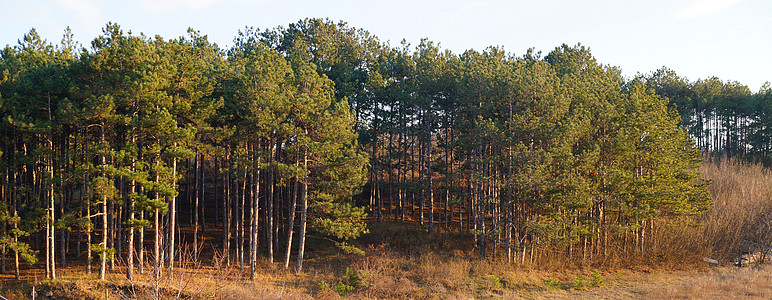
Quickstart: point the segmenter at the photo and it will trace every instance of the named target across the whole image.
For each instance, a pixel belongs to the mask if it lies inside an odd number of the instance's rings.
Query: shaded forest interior
[[[519,57],[496,47],[455,54],[428,40],[394,47],[363,30],[321,19],[308,19],[264,31],[248,28],[240,32],[230,49],[221,49],[195,30],[176,39],[127,34],[117,24],[109,24],[88,48],[79,46],[67,30],[61,43],[53,46],[31,30],[16,46],[3,48],[0,58],[0,148],[0,270],[45,260],[46,277],[56,278],[56,268],[77,261],[90,271],[95,260],[100,278],[120,264],[130,280],[134,271],[158,275],[180,263],[180,251],[192,251],[195,261],[203,248],[210,257],[219,252],[227,264],[254,271],[259,258],[301,272],[308,237],[326,240],[347,253],[361,253],[354,240],[367,232],[367,222],[415,222],[431,234],[451,233],[471,242],[479,256],[520,264],[559,259],[571,264],[602,264],[629,256],[662,257],[666,237],[657,235],[673,224],[687,224],[713,205],[698,168],[704,154],[772,163],[772,87],[767,83],[756,94],[740,83],[711,78],[691,82],[667,68],[625,79],[618,68],[598,63],[585,46],[559,46],[545,55],[531,50]]]

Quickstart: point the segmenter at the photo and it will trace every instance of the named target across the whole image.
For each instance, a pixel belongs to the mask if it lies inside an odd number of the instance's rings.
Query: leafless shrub
[[[170,267],[160,271],[156,279],[153,263],[153,256],[149,254],[148,260],[144,262],[138,262],[144,264],[145,274],[135,273],[133,281],[115,273],[110,278],[110,290],[121,299],[197,299],[206,298],[218,295],[225,287],[233,283],[231,276],[234,269],[226,266],[222,263],[224,255],[220,252],[214,251],[212,265],[204,264],[201,259],[196,259],[196,252],[182,242],[177,249],[178,257]]]
[[[764,253],[772,246],[772,183],[772,172],[761,165],[742,162],[738,160],[707,160],[700,169],[705,178],[712,180],[709,190],[714,202],[713,207],[701,217],[697,219],[698,226],[693,226],[689,229],[683,228],[680,236],[683,240],[682,244],[687,243],[698,245],[713,257],[726,263],[743,254]]]

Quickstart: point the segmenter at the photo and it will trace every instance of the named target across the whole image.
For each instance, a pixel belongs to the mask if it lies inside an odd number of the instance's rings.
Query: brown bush
[[[764,166],[733,159],[707,159],[702,165],[700,170],[705,178],[712,181],[708,189],[714,202],[710,210],[697,217],[668,220],[658,223],[656,230],[656,239],[653,254],[663,266],[681,264],[685,261],[702,263],[702,256],[717,259],[723,264],[729,264],[742,254],[761,250],[772,245],[772,191],[772,172]]]
[[[760,247],[769,247],[772,238],[770,230],[770,218],[772,218],[772,172],[768,169],[759,164],[744,163],[737,160],[714,160],[703,164],[701,170],[705,177],[713,180],[709,190],[714,201],[712,209],[703,215],[700,220],[704,225],[697,238],[705,243],[705,247],[716,257],[725,260],[730,259],[742,253],[756,250]]]

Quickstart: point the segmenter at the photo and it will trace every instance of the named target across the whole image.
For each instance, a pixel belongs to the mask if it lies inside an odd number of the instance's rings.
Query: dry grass
[[[525,298],[546,299],[690,299],[772,299],[772,286],[768,285],[772,277],[772,270],[728,267],[721,267],[704,272],[668,272],[636,273],[626,272],[619,278],[604,287],[583,291],[572,289],[556,289],[528,294]]]
[[[369,250],[366,257],[349,257],[347,266],[359,274],[367,274],[361,285],[347,294],[345,298],[360,299],[573,299],[689,299],[772,298],[772,268],[749,268],[721,267],[702,272],[657,270],[646,272],[627,269],[600,272],[604,283],[597,287],[590,285],[592,270],[568,269],[557,271],[537,270],[521,268],[502,262],[444,254],[440,252],[409,256],[383,247]],[[212,268],[189,271],[197,277],[185,277],[185,288],[180,295],[184,299],[344,299],[333,289],[318,289],[319,282],[335,283],[344,280],[345,271],[328,267],[310,267],[304,274],[294,274],[266,262],[261,262],[256,281],[245,280],[247,274],[239,273],[237,268],[230,268],[228,273]],[[68,270],[55,282],[38,282],[37,287],[39,292],[53,291],[54,295],[62,298],[103,299],[107,290],[109,299],[149,299],[151,294],[148,278],[141,276],[135,281],[135,294],[127,293],[127,282],[121,273],[111,273],[108,281],[95,280],[95,274],[87,275],[80,271]],[[163,298],[177,298],[178,286],[170,281],[162,280]],[[16,293],[1,294],[12,299],[25,299],[28,292],[20,288]]]
[[[772,172],[759,164],[747,164],[734,160],[724,160],[704,164],[701,170],[706,178],[713,179],[710,188],[711,195],[715,202],[713,208],[705,214],[702,220],[705,224],[704,229],[701,233],[700,239],[706,242],[705,246],[717,257],[725,260],[744,252],[752,251],[764,244],[768,248],[772,240],[772,236],[770,220],[772,220]]]
[[[615,266],[627,267],[639,265],[651,265],[660,268],[680,270],[706,266],[703,258],[715,258],[723,265],[732,265],[741,254],[759,251],[772,245],[772,172],[759,164],[750,164],[735,160],[707,159],[700,168],[704,178],[712,181],[708,188],[714,203],[710,210],[698,217],[678,217],[656,220],[655,225],[655,240],[646,254],[639,257],[637,262],[630,263],[630,257],[622,260],[629,263]],[[613,267],[613,263],[605,265]]]
[[[772,242],[772,173],[758,165],[749,165],[732,161],[706,162],[702,168],[703,175],[714,182],[709,189],[716,205],[700,218],[676,220],[656,224],[657,238],[648,257],[639,261],[618,262],[614,260],[595,265],[598,269],[554,262],[537,266],[512,264],[494,259],[479,259],[470,237],[453,233],[428,235],[424,228],[414,223],[373,223],[370,227],[371,233],[357,241],[367,251],[365,256],[342,255],[319,240],[310,240],[311,251],[302,274],[295,274],[267,261],[259,261],[256,281],[248,280],[248,275],[235,267],[225,267],[215,259],[202,263],[188,263],[178,266],[174,272],[167,272],[157,282],[164,298],[203,299],[446,299],[554,299],[711,299],[744,298],[772,299],[772,267],[737,268],[730,266],[733,257]],[[59,271],[59,280],[43,281],[42,267],[27,269],[22,282],[17,282],[9,275],[0,275],[0,295],[13,299],[27,299],[33,285],[41,293],[51,292],[58,298],[99,299],[152,299],[153,277],[138,275],[134,282],[128,282],[120,269],[115,270],[105,281],[96,280],[96,274],[84,274],[82,265]],[[700,259],[705,256],[721,259],[723,267],[710,267]],[[339,284],[351,286],[343,298],[334,286]],[[189,253],[181,252],[182,261],[193,262]],[[322,282],[330,288],[322,288]]]

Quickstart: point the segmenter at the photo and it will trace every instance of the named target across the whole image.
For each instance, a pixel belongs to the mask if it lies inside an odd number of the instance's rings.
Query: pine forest
[[[371,249],[359,239],[385,229],[395,235],[414,226],[436,241],[431,251],[450,253],[465,248],[479,259],[517,268],[540,266],[557,261],[566,266],[591,267],[634,264],[633,260],[668,262],[673,251],[693,251],[687,246],[678,249],[677,228],[699,231],[715,200],[700,164],[707,160],[741,161],[769,165],[772,161],[772,86],[768,83],[755,93],[742,83],[712,78],[691,81],[666,67],[628,79],[619,68],[597,61],[586,45],[560,45],[545,54],[533,49],[517,56],[500,47],[454,53],[425,38],[418,45],[385,43],[367,31],[327,19],[306,19],[271,29],[243,28],[233,40],[233,46],[224,50],[191,28],[186,36],[174,38],[136,34],[111,22],[87,45],[78,44],[68,28],[59,43],[48,41],[33,29],[0,53],[0,273],[19,275],[26,270],[38,270],[45,278],[55,279],[60,268],[75,268],[102,279],[119,273],[130,281],[141,275],[156,280],[192,264],[229,266],[252,281],[266,264],[295,273],[305,272],[304,258],[332,255],[366,256]],[[154,285],[155,298],[164,296]]]

